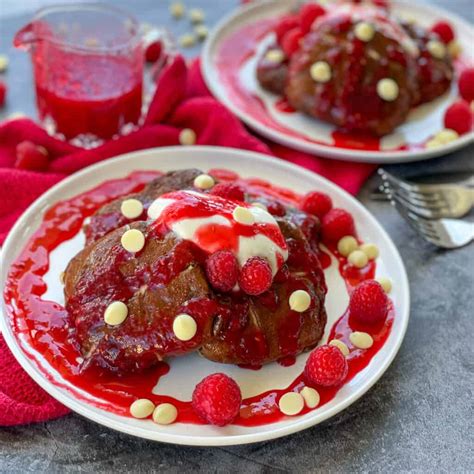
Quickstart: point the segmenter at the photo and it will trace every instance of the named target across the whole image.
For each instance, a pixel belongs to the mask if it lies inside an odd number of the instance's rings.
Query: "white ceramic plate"
[[[253,3],[238,10],[222,20],[211,33],[204,47],[202,58],[202,70],[208,87],[216,97],[244,122],[262,135],[278,143],[306,152],[324,157],[375,163],[386,163],[416,161],[446,154],[474,142],[474,131],[465,134],[455,141],[438,148],[426,149],[423,144],[443,127],[444,110],[458,97],[457,84],[454,80],[450,91],[434,101],[412,110],[406,122],[389,135],[382,138],[379,145],[380,150],[374,151],[370,149],[371,145],[367,140],[359,139],[358,149],[347,144],[343,147],[334,142],[331,134],[334,130],[333,126],[300,113],[283,113],[275,107],[277,97],[259,86],[255,73],[257,59],[266,41],[273,39],[266,33],[268,26],[260,26],[264,20],[276,18],[289,11],[295,2],[284,0],[274,0]],[[463,50],[463,63],[474,64],[474,30],[471,25],[455,15],[430,5],[392,1],[392,10],[402,18],[412,18],[418,23],[428,27],[441,19],[449,21],[453,25]],[[236,45],[222,54],[222,48],[231,37],[248,27],[245,45]],[[238,86],[228,84],[220,63],[232,64],[232,71],[236,71]],[[240,55],[246,58],[242,63],[235,65]],[[260,45],[256,53],[252,53],[256,43]],[[252,39],[264,33],[263,39]],[[400,150],[401,145],[407,148]]]
[[[35,349],[20,345],[6,316],[5,304],[2,297],[3,313],[0,323],[5,339],[16,358],[33,379],[55,398],[76,412],[105,426],[137,436],[159,441],[191,445],[229,445],[256,442],[280,437],[313,426],[341,411],[363,395],[383,374],[397,353],[405,333],[409,315],[409,289],[404,266],[394,245],[382,227],[366,209],[351,196],[329,181],[300,167],[263,155],[246,151],[213,147],[170,147],[132,153],[100,163],[75,174],[55,186],[36,201],[18,221],[10,233],[3,247],[1,281],[3,289],[10,265],[17,257],[26,242],[38,227],[46,210],[57,202],[86,191],[107,180],[125,176],[136,170],[154,170],[167,171],[181,168],[198,167],[204,170],[218,167],[232,170],[244,177],[262,177],[278,185],[303,192],[318,189],[329,194],[336,205],[346,208],[354,216],[361,239],[378,244],[381,255],[377,262],[377,274],[390,277],[395,284],[391,294],[396,314],[392,329],[387,341],[365,369],[342,388],[330,402],[309,413],[264,426],[246,427],[231,425],[224,428],[176,423],[165,427],[157,425],[149,420],[137,420],[112,414],[85,402],[58,385],[59,375],[54,373],[52,382],[45,377],[33,360],[25,354]],[[237,380],[245,398],[273,388],[285,388],[302,371],[307,355],[300,355],[295,365],[286,368],[274,363],[256,371],[211,362],[192,354],[170,361],[170,373],[159,380],[159,392],[183,400],[190,400],[192,391],[196,383],[205,376],[216,371],[224,371]],[[49,271],[45,278],[48,288],[43,298],[63,303],[63,290],[59,282],[59,275],[69,260],[84,244],[81,234],[64,243],[51,254]],[[334,263],[325,273],[329,289],[326,303],[328,318],[327,333],[332,324],[346,309],[348,301],[347,291]],[[36,352],[34,357],[42,359]]]

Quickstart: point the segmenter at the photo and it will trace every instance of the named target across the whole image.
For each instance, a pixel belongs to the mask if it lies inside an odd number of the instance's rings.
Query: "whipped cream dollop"
[[[164,225],[182,239],[190,241],[209,254],[222,250],[229,250],[233,252],[241,266],[250,258],[258,256],[266,259],[269,263],[274,276],[288,257],[288,251],[284,237],[276,221],[272,215],[260,207],[237,202],[212,195],[191,191],[176,191],[163,195],[155,200],[148,209],[148,216],[157,225]],[[241,219],[242,214],[248,219]]]

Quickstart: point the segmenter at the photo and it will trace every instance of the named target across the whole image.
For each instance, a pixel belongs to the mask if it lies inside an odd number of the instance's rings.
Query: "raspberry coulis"
[[[128,416],[130,404],[138,398],[148,398],[156,404],[166,402],[174,404],[178,410],[177,422],[202,424],[202,420],[194,413],[190,402],[152,393],[159,379],[169,372],[169,364],[162,362],[139,374],[120,376],[92,366],[82,372],[83,358],[67,311],[58,303],[41,299],[47,288],[43,278],[49,267],[49,255],[53,250],[79,233],[85,219],[107,203],[121,196],[140,191],[146,183],[159,174],[155,172],[136,172],[125,178],[108,181],[78,196],[57,204],[46,212],[42,223],[11,268],[4,292],[9,317],[16,336],[24,352],[52,383],[71,392],[76,398],[119,415]],[[388,338],[394,317],[393,307],[391,307],[386,321],[378,327],[365,328],[351,319],[346,311],[333,326],[328,341],[336,337],[344,341],[349,348],[347,382],[366,367]],[[304,385],[302,373],[287,388],[271,390],[243,400],[240,412],[234,424],[246,426],[255,426],[280,421],[285,418],[278,408],[278,399],[289,390],[299,390]],[[221,303],[220,313],[235,329],[224,333],[238,350],[251,354],[254,361],[250,368],[257,370],[266,353],[266,340],[258,334],[243,335],[238,331],[249,300],[240,295],[230,299],[227,307]],[[222,181],[236,181],[245,191],[247,196],[264,200],[277,198],[286,203],[295,204],[302,199],[298,194],[272,185],[260,179],[240,179],[235,173],[224,170],[215,170],[209,172]],[[292,365],[295,361],[294,352],[300,325],[299,313],[293,313],[294,318],[286,318],[289,323],[278,330],[279,343],[284,356],[280,362],[282,366]],[[340,262],[340,271],[349,291],[360,281],[374,276],[375,263],[371,262],[366,268],[359,270],[348,266],[346,259],[338,255],[336,249],[328,249]],[[373,336],[374,344],[370,349],[359,350],[350,343],[349,336],[353,330],[366,330]],[[275,278],[275,283],[284,282],[291,291],[305,288],[288,272],[283,271],[285,264]],[[321,398],[320,406],[333,399],[340,387],[318,388]],[[258,297],[259,304],[272,308],[276,306],[275,294],[270,291]],[[304,249],[294,249],[290,247],[289,265],[293,259],[304,259]],[[321,250],[319,258],[324,268],[330,264],[330,256]],[[322,267],[318,263],[314,278]],[[200,302],[196,301],[196,311],[200,310]],[[302,414],[311,411],[306,407]],[[309,260],[307,266],[315,264]]]

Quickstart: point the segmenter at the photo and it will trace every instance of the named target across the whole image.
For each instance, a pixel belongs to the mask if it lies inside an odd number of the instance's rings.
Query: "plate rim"
[[[190,436],[156,431],[128,425],[122,421],[115,421],[107,416],[112,414],[103,410],[98,412],[90,411],[89,405],[68,392],[64,392],[56,385],[41,374],[23,349],[14,335],[5,307],[3,292],[1,297],[2,309],[0,313],[0,331],[16,360],[35,382],[54,398],[75,412],[95,422],[112,429],[149,440],[188,446],[223,446],[247,444],[265,441],[290,435],[316,425],[324,421],[345,409],[365,394],[384,374],[396,356],[405,337],[410,315],[410,290],[405,266],[395,245],[383,227],[364,205],[342,188],[325,178],[303,167],[256,152],[231,148],[208,146],[171,146],[151,148],[119,155],[89,166],[57,183],[33,202],[20,217],[10,231],[3,245],[0,260],[5,261],[5,256],[13,245],[18,232],[31,217],[39,211],[42,217],[44,213],[44,206],[53,195],[63,188],[67,188],[71,183],[99,170],[111,166],[119,166],[123,162],[135,159],[139,156],[154,158],[155,168],[159,170],[159,160],[155,155],[177,152],[194,154],[198,147],[200,152],[236,155],[259,160],[285,168],[290,172],[296,170],[304,175],[321,180],[330,188],[334,188],[337,193],[342,193],[344,199],[349,199],[356,208],[368,217],[386,242],[400,271],[401,277],[400,285],[402,298],[400,313],[401,323],[400,330],[396,333],[393,347],[386,357],[377,367],[370,379],[343,400],[325,412],[270,431],[234,435]],[[5,266],[0,275],[1,288],[4,284],[10,268]],[[151,169],[154,161],[150,161]],[[19,252],[14,252],[15,258]]]
[[[398,151],[385,151],[361,150],[335,147],[331,145],[314,143],[279,132],[262,124],[237,106],[227,95],[221,87],[215,86],[216,72],[212,58],[217,47],[219,38],[235,30],[224,31],[241,16],[248,16],[253,12],[280,5],[291,5],[287,0],[260,0],[262,1],[241,6],[223,17],[213,28],[203,46],[202,55],[200,65],[204,81],[213,96],[229,109],[236,116],[254,130],[263,136],[285,146],[314,155],[332,159],[378,164],[403,163],[426,160],[434,158],[451,153],[474,142],[474,130],[461,136],[457,140],[432,149],[424,148],[408,152],[402,150]],[[474,40],[474,29],[472,25],[459,16],[435,5],[427,5],[420,3],[416,3],[415,8],[428,11],[451,22],[462,24],[463,28],[470,31]],[[391,4],[411,7],[408,2],[393,0]]]

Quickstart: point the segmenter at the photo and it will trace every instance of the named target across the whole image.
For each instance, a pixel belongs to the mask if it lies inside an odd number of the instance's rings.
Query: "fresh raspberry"
[[[281,41],[281,46],[286,56],[289,57],[299,49],[300,40],[304,35],[299,27],[295,27],[287,32],[283,37]]]
[[[472,113],[469,106],[465,101],[459,101],[454,103],[446,110],[444,118],[444,123],[445,127],[454,130],[461,135],[467,132],[471,129],[472,125]]]
[[[272,271],[270,266],[266,259],[259,257],[252,257],[246,261],[241,270],[239,278],[239,285],[242,291],[249,295],[258,295],[263,293],[269,289],[272,283]]]
[[[280,46],[284,35],[290,30],[298,26],[299,24],[299,19],[298,15],[288,15],[281,19],[277,25],[274,30],[277,37],[277,40]]]
[[[304,196],[300,206],[303,211],[307,213],[315,215],[320,218],[320,219],[332,209],[333,204],[331,198],[327,194],[315,191],[309,192]]]
[[[214,289],[226,292],[231,291],[237,283],[239,274],[239,267],[236,258],[232,252],[227,250],[225,250],[216,252],[209,257],[206,262],[206,272],[209,282]]]
[[[458,85],[459,90],[461,97],[469,103],[474,100],[474,67],[472,67],[464,70],[460,75]]]
[[[6,93],[7,89],[5,83],[2,81],[0,81],[0,107],[3,107],[5,103]]]
[[[219,183],[214,186],[211,191],[211,194],[227,199],[239,201],[244,201],[245,199],[244,192],[240,186],[236,184],[232,183]]]
[[[300,13],[300,26],[304,35],[309,32],[314,21],[319,17],[325,14],[325,9],[321,6],[317,4],[313,3],[308,3],[301,8]]]
[[[365,280],[357,286],[351,294],[349,306],[350,313],[350,317],[355,319],[356,321],[367,324],[376,324],[384,321],[388,312],[388,298],[382,286],[376,280]]]
[[[304,374],[306,381],[309,385],[324,386],[326,387],[340,385],[344,380],[348,371],[348,366],[347,361],[341,350],[334,346],[330,345],[323,345],[313,350],[310,354],[305,365]]]
[[[449,23],[444,21],[439,21],[441,22],[438,22],[432,26],[431,31],[437,34],[442,41],[446,44],[447,44],[452,41],[455,37],[454,31]]]
[[[222,373],[215,373],[204,378],[195,388],[192,397],[192,406],[197,415],[209,424],[220,426],[224,426],[232,422],[239,413],[242,398],[240,389],[238,385],[233,379]]]
[[[322,218],[322,234],[323,240],[336,242],[346,235],[355,235],[355,225],[352,216],[345,210],[338,208],[333,208]]]
[[[270,214],[274,216],[281,217],[285,216],[286,212],[285,208],[282,204],[277,201],[272,201],[267,204],[267,209]]]
[[[155,41],[154,41],[148,45],[145,51],[145,58],[147,62],[152,63],[156,62],[160,57],[162,52],[162,45],[161,41],[157,40]]]
[[[15,168],[36,171],[43,171],[47,169],[49,163],[47,150],[43,147],[37,145],[30,141],[27,140],[19,143],[16,147],[16,155]]]

